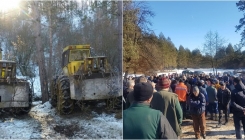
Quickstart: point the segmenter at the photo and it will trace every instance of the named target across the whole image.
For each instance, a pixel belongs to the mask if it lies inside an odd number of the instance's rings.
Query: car
[[[234,74],[230,71],[226,71],[228,72],[223,72],[223,75],[228,74],[226,75],[230,76]]]
[[[193,72],[189,70],[184,70],[183,72],[182,70],[182,75],[193,75]]]
[[[202,71],[194,71],[194,75],[197,75],[198,76],[202,74],[206,74]]]

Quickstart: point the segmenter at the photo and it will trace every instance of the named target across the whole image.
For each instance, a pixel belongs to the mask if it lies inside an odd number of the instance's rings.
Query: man
[[[178,96],[176,94],[169,92],[168,93],[169,89],[170,83],[168,79],[164,77],[160,78],[162,79],[159,79],[157,84],[159,91],[153,94],[153,98],[151,102],[152,108],[158,110],[160,110],[163,114],[168,120],[173,129],[177,135],[178,136],[182,135],[181,134],[181,129],[180,124],[181,126],[183,115],[182,117],[182,112],[180,104],[178,100]]]
[[[127,95],[126,104],[125,108],[127,108],[125,109],[129,108],[129,107],[132,103],[134,100],[133,91],[132,91]],[[147,82],[147,81],[146,77],[142,76],[140,76],[137,80],[136,78],[136,83],[143,83]]]
[[[215,83],[214,80],[210,79],[208,79],[207,82],[208,87],[206,89],[208,97],[208,101],[210,101],[206,104],[208,104],[207,108],[208,106],[208,113],[209,111],[211,115],[210,119],[212,120],[216,120],[217,121],[218,114],[218,110],[217,95],[217,91],[215,87],[214,86]],[[213,118],[213,117],[215,113],[215,118]]]
[[[187,118],[186,117],[186,106],[187,92],[188,90],[186,85],[185,85],[183,80],[181,79],[179,79],[179,84],[177,84],[175,88],[175,92],[178,96],[178,99],[180,103],[183,113],[183,119]]]
[[[219,119],[218,123],[219,121],[218,127],[221,127],[221,121],[223,112],[225,115],[225,121],[224,125],[226,125],[228,122],[228,112],[230,104],[231,97],[231,93],[229,89],[225,87],[227,86],[225,84],[224,82],[220,82],[220,88],[217,93],[218,103]]]
[[[199,92],[199,88],[196,86],[194,86],[193,89],[193,94],[190,95],[190,111],[193,121],[193,126],[195,134],[195,138],[198,139],[200,139],[200,131],[202,136],[205,140],[206,136],[206,125],[205,112],[205,108],[206,104],[205,97],[202,93]]]
[[[156,110],[150,108],[150,103],[152,99],[153,95],[153,88],[151,84],[147,82],[148,83],[139,83],[134,86],[134,91],[133,95],[135,100],[129,108],[123,111],[123,138],[126,139],[176,139],[177,137],[176,133],[174,131],[166,118],[160,111]]]
[[[125,101],[127,101],[127,98],[128,94],[132,92],[133,90],[133,86],[134,88],[135,82],[132,80],[128,80],[126,85],[127,85],[123,92],[123,96]],[[124,110],[126,107],[126,103],[124,103],[123,106]]]
[[[207,110],[206,110],[208,103],[207,105],[208,99],[208,97],[206,89],[203,87],[204,82],[202,81],[204,80],[200,80],[200,82],[199,80],[197,85],[200,93],[202,93],[205,97],[206,104],[205,107],[205,116],[207,116]]]
[[[231,94],[231,105],[233,109],[232,111],[233,113],[233,117],[235,128],[236,134],[236,138],[238,139],[242,139],[241,129],[241,125],[240,122],[242,122],[243,130],[245,134],[245,96],[244,92],[245,88],[240,78],[234,78],[233,82],[235,87]]]

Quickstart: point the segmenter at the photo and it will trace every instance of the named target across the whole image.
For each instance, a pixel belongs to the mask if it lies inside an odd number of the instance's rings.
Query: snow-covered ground
[[[97,112],[84,113],[81,111],[75,112],[70,115],[61,116],[57,114],[55,108],[52,108],[49,102],[42,104],[39,102],[34,102],[33,105],[35,105],[28,114],[24,115],[13,116],[13,115],[8,116],[4,115],[4,114],[3,110],[0,115],[3,115],[5,116],[0,118],[0,139],[122,139],[122,119],[115,118],[115,113],[95,113]]]
[[[167,74],[171,73],[169,74],[175,73],[182,74],[182,71],[184,71],[184,69],[175,69],[170,71],[160,72],[161,71],[156,72],[157,74],[158,75]],[[206,74],[208,75],[209,73],[213,73],[213,69],[212,68],[198,69],[189,68],[187,69],[194,72],[195,71],[202,71]],[[217,73],[223,74],[225,72],[232,72],[233,74],[234,69],[217,69]],[[137,77],[144,75],[145,74],[128,74],[127,77],[131,76],[134,77],[136,76]],[[215,71],[216,73],[216,68]]]

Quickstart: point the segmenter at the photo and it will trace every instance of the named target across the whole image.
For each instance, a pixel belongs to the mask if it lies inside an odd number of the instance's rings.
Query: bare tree
[[[31,4],[32,13],[33,17],[33,28],[35,39],[36,46],[37,50],[37,59],[39,67],[39,72],[41,87],[42,99],[42,103],[44,103],[49,100],[48,89],[48,85],[46,72],[45,65],[44,49],[42,45],[41,32],[41,25],[40,12],[38,8],[39,6],[39,2],[35,1],[32,1]]]

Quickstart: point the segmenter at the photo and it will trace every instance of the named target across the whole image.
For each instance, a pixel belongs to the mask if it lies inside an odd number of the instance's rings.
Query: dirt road
[[[232,115],[230,115],[229,122],[228,124],[224,125],[223,125],[219,128],[218,126],[217,128],[218,121],[208,120],[206,120],[206,135],[207,135],[206,139],[235,139],[235,129],[233,121]],[[187,119],[183,121],[182,128],[182,139],[195,139],[194,131],[193,128],[192,123],[193,123],[191,119]],[[223,121],[224,123],[224,120]]]

